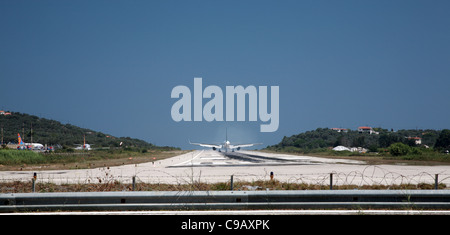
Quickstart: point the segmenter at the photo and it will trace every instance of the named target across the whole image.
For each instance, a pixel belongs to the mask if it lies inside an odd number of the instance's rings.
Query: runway
[[[117,181],[130,184],[134,176],[137,182],[179,184],[229,182],[232,174],[235,182],[244,181],[270,180],[270,174],[273,173],[275,179],[283,182],[298,183],[306,183],[328,185],[330,181],[330,173],[333,173],[333,185],[351,184],[356,186],[367,185],[415,184],[422,183],[434,184],[436,174],[439,174],[439,182],[450,186],[450,166],[439,166],[377,165],[369,165],[362,161],[343,159],[336,159],[252,151],[241,151],[233,153],[221,153],[210,150],[196,150],[188,153],[158,161],[140,164],[124,165],[115,167],[71,170],[23,171],[0,171],[0,181],[30,181],[34,172],[38,173],[38,182],[49,182],[59,184],[82,183],[101,183]]]
[[[186,161],[169,166],[170,167],[236,167],[275,166],[298,165],[314,165],[326,163],[362,164],[366,164],[361,161],[342,159],[331,159],[305,156],[301,156],[282,154],[278,154],[250,151],[228,152],[220,152],[208,150],[198,152],[193,158]]]

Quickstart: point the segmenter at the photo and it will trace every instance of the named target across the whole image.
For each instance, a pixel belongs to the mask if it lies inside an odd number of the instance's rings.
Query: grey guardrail
[[[52,193],[16,193],[0,194],[0,212],[37,211],[69,211],[134,210],[199,210],[246,209],[363,209],[379,208],[388,209],[394,208],[399,209],[450,209],[450,190],[310,190],[283,190],[281,191],[154,191],[138,192],[134,191],[128,192],[74,192]]]

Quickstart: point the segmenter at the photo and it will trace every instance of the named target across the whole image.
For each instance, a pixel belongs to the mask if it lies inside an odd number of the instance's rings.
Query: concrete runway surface
[[[70,170],[26,171],[0,171],[0,181],[30,181],[35,171],[38,175],[38,181],[60,184],[77,183],[100,183],[111,182],[115,180],[125,183],[131,183],[133,175],[137,182],[154,183],[185,184],[196,182],[212,183],[217,182],[229,182],[232,174],[235,182],[246,181],[269,180],[272,171],[275,179],[283,182],[298,183],[309,183],[325,185],[330,185],[330,173],[333,173],[333,185],[352,184],[357,186],[368,185],[416,184],[421,183],[435,184],[435,174],[439,175],[438,182],[443,183],[450,187],[450,166],[376,165],[368,165],[362,161],[343,159],[334,159],[306,156],[300,156],[285,154],[250,151],[242,151],[231,153],[221,153],[210,150],[198,150],[155,162],[119,166],[107,168],[103,167],[90,169]]]

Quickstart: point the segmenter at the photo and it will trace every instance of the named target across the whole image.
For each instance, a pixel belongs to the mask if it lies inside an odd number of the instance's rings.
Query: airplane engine
[[[216,148],[216,147],[212,147],[212,148],[215,152]]]
[[[237,147],[239,148],[235,149],[239,151],[240,149],[240,147]]]

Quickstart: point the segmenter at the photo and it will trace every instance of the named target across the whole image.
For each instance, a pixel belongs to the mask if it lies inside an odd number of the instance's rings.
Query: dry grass
[[[36,183],[36,192],[91,192],[114,191],[132,191],[132,184],[127,184],[114,180],[104,180],[103,182],[97,183],[75,184],[70,184]],[[135,184],[135,191],[221,191],[230,190],[230,182],[216,183],[210,183],[194,182],[190,184],[155,184],[139,182]],[[277,180],[270,180],[266,181],[242,182],[234,182],[234,190],[291,190],[329,190],[329,185],[321,185],[301,183],[291,183],[281,182]],[[382,185],[366,185],[362,186],[350,185],[337,185],[333,186],[333,190],[355,189],[375,189],[379,190],[386,189],[434,189],[434,184],[412,184],[392,185],[388,186]],[[15,182],[6,182],[0,183],[0,193],[27,193],[32,192],[32,182],[13,181]],[[445,184],[439,184],[439,189],[447,188]]]
[[[109,167],[130,164],[137,164],[161,160],[183,154],[190,151],[182,150],[166,151],[150,150],[148,152],[142,153],[127,151],[91,151],[81,154],[79,152],[71,154],[58,154],[42,155],[46,158],[58,159],[53,161],[47,160],[47,163],[29,164],[20,164],[0,165],[0,171],[13,171],[46,170],[57,170],[80,169],[84,169],[102,167]]]

